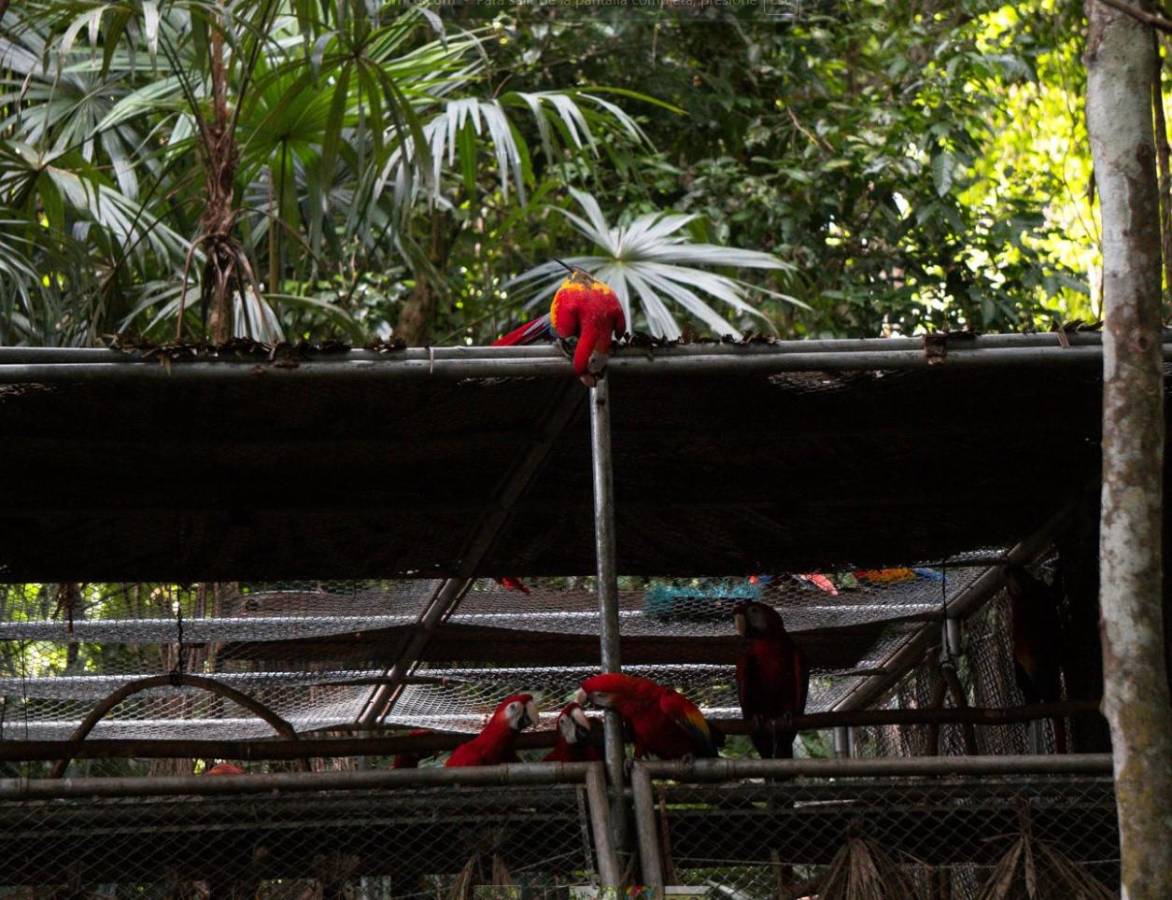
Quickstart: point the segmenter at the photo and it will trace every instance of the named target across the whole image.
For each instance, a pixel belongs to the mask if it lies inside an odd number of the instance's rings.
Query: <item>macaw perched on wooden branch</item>
[[[498,706],[480,734],[457,747],[446,762],[445,767],[485,766],[517,761],[514,745],[518,732],[538,722],[539,713],[531,695],[526,692],[505,698]]]
[[[564,340],[575,337],[578,341],[573,356],[573,370],[587,387],[593,387],[604,372],[613,339],[622,337],[626,331],[626,322],[621,304],[613,290],[584,270],[561,263],[570,273],[555,293],[548,314],[521,326],[494,342],[494,346],[504,346],[530,344],[556,335]]]
[[[1010,599],[1015,680],[1027,704],[1060,702],[1062,698],[1062,654],[1063,632],[1055,590],[1018,565],[1010,565],[1006,572],[1006,588]],[[1051,719],[1054,730],[1056,752],[1067,753],[1065,721],[1060,717]]]
[[[645,678],[615,673],[608,673],[589,677],[582,681],[575,700],[579,703],[617,711],[630,728],[634,738],[636,759],[651,754],[663,760],[718,756],[717,747],[723,743],[723,735],[711,728],[698,707],[680,693]]]
[[[557,737],[555,746],[542,760],[553,762],[584,762],[597,761],[602,758],[598,749],[592,742],[592,735],[590,722],[578,702],[568,703],[561,711],[557,721]]]
[[[752,722],[751,740],[762,758],[792,758],[796,732],[791,725],[793,717],[803,714],[807,701],[810,673],[803,654],[786,631],[781,615],[770,606],[754,601],[736,603],[733,613],[736,630],[743,639],[739,650],[736,668],[736,678],[743,717]]]

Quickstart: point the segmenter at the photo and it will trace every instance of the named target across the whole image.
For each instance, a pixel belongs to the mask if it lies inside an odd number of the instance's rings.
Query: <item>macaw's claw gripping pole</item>
[[[598,593],[601,618],[601,667],[603,672],[619,672],[621,668],[612,460],[609,399],[609,379],[603,376],[590,390],[590,414]],[[615,834],[615,847],[620,854],[625,850],[626,820],[623,797],[625,762],[621,720],[617,712],[609,710],[605,714],[605,764],[613,793],[611,819]]]

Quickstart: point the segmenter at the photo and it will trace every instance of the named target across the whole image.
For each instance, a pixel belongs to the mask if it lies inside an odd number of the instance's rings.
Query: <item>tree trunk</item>
[[[1172,841],[1168,840],[1168,798],[1172,796],[1172,708],[1165,671],[1162,599],[1161,520],[1164,428],[1160,304],[1161,265],[1159,215],[1151,107],[1154,49],[1149,28],[1098,0],[1089,0],[1087,120],[1101,209],[1104,283],[1104,355],[1103,448],[1100,593],[1104,675],[1104,712],[1111,728],[1122,859],[1122,898],[1172,898]]]

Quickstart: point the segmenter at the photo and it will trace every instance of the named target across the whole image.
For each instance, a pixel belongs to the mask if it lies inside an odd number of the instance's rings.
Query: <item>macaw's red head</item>
[[[531,694],[521,693],[504,698],[494,712],[489,724],[498,725],[505,724],[512,730],[518,732],[536,723],[539,717],[539,713]]]
[[[584,743],[589,743],[591,732],[589,720],[579,703],[573,702],[564,707],[560,713],[557,722],[557,727],[561,737],[569,744]]]
[[[606,673],[585,678],[581,683],[575,698],[578,703],[584,705],[589,704],[599,708],[620,710],[624,706],[628,706],[652,699],[665,689],[649,679],[617,673]]]
[[[783,621],[779,613],[773,608],[765,604],[754,601],[742,601],[735,605],[733,611],[734,623],[738,634],[743,637],[753,639],[777,637],[786,634]]]
[[[625,316],[617,296],[609,286],[580,269],[573,269],[555,294],[550,309],[550,321],[558,335],[563,338],[578,337],[573,361],[574,371],[585,385],[593,387],[605,369],[613,338],[622,336],[626,330]]]
[[[244,769],[233,764],[227,763],[219,763],[204,772],[205,776],[242,775],[246,774]]]

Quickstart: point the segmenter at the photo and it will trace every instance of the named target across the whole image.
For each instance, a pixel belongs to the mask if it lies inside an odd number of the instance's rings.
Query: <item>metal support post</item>
[[[645,763],[635,762],[632,774],[632,789],[643,885],[652,891],[652,896],[658,900],[664,896],[664,886],[662,862],[660,855],[658,835],[655,816],[651,779]]]
[[[600,639],[602,672],[621,672],[620,631],[618,609],[618,596],[609,397],[609,379],[604,377],[590,391],[590,418],[598,592],[601,618]],[[623,798],[625,756],[623,743],[621,718],[616,711],[606,711],[604,720],[605,762],[612,789],[612,824],[615,830],[615,846],[621,852],[625,845],[625,814]]]
[[[611,840],[611,829],[609,817],[604,770],[602,764],[592,762],[585,776],[585,782],[600,881],[605,895],[617,897],[617,893],[621,886],[621,872]]]
[[[852,729],[848,726],[837,726],[834,730],[834,756],[837,758],[851,758],[853,749],[853,740]]]

